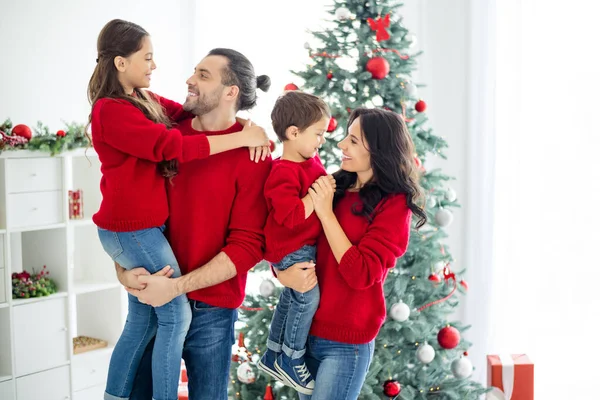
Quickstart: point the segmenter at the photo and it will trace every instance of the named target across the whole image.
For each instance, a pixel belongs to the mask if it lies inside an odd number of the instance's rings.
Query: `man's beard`
[[[193,114],[197,116],[202,116],[207,114],[218,107],[220,94],[218,90],[207,96],[199,95],[194,102],[190,102],[186,101],[183,105],[184,110]]]

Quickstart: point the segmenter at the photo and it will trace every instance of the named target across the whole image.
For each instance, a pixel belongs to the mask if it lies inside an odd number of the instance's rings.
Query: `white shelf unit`
[[[52,157],[41,152],[13,151],[0,153],[0,400],[62,400],[66,399],[95,400],[102,397],[111,353],[125,323],[127,308],[126,293],[116,279],[113,263],[103,250],[91,217],[98,209],[101,199],[99,188],[101,174],[99,161],[94,151],[80,149]],[[58,286],[58,293],[44,297],[12,299],[12,273],[41,271],[44,266]],[[88,336],[108,341],[108,348],[73,355],[72,339],[77,336]],[[83,190],[83,219],[69,220],[68,190]]]

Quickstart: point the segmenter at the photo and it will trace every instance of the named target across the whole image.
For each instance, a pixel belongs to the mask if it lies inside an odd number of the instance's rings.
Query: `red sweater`
[[[173,184],[167,186],[170,217],[168,223],[167,236],[183,274],[201,267],[222,251],[232,260],[237,271],[236,276],[218,285],[188,293],[189,299],[198,300],[217,307],[237,308],[244,300],[247,271],[263,259],[264,243],[263,229],[267,213],[266,201],[262,192],[271,167],[271,158],[257,163],[250,160],[248,148],[241,148],[218,154],[205,159],[180,164],[178,174],[173,180]],[[179,128],[185,137],[226,134],[242,130],[242,126],[237,123],[227,130],[219,132],[198,132],[191,127],[191,120],[181,122]]]
[[[102,176],[100,186],[103,198],[99,210],[93,217],[93,221],[98,227],[112,231],[134,231],[159,226],[165,223],[168,215],[168,206],[165,187],[165,180],[158,171],[157,163],[164,160],[177,159],[184,161],[206,158],[210,153],[209,143],[205,135],[183,138],[179,130],[166,128],[164,124],[155,123],[148,119],[141,111],[126,100],[103,98],[96,102],[92,110],[92,134],[93,145],[101,163]],[[176,120],[185,115],[180,104],[155,95],[171,119]]]
[[[386,317],[386,307],[383,289],[383,285],[389,269],[395,266],[397,258],[403,255],[407,248],[409,239],[411,214],[404,195],[391,196],[377,206],[374,220],[369,224],[366,218],[352,214],[352,206],[360,201],[358,192],[347,192],[346,196],[336,205],[334,212],[341,226],[353,246],[343,255],[340,264],[336,261],[324,233],[318,238],[316,268],[320,291],[320,303],[310,330],[311,334],[329,340],[353,344],[368,343],[376,337]]]
[[[265,226],[266,250],[264,259],[272,263],[278,263],[288,254],[293,252],[305,245],[315,245],[321,230],[321,224],[314,211],[309,217],[305,219],[305,209],[301,198],[308,194],[308,190],[317,178],[327,174],[319,158],[316,156],[308,160],[300,163],[291,161],[278,159],[273,162],[272,170],[265,185],[265,196],[269,213]]]

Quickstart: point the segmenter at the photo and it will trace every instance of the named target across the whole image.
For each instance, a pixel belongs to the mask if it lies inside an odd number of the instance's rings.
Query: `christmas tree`
[[[418,86],[410,78],[416,67],[415,38],[403,25],[399,14],[401,3],[385,0],[338,0],[329,11],[328,29],[314,33],[315,43],[305,44],[310,62],[306,70],[295,72],[299,81],[286,85],[285,90],[303,90],[324,98],[331,108],[332,118],[329,127],[330,134],[319,155],[330,172],[336,170],[340,157],[335,144],[345,136],[347,119],[352,109],[359,107],[377,107],[392,110],[403,116],[412,135],[416,150],[415,161],[422,172],[421,183],[427,195],[426,209],[429,222],[418,231],[412,230],[409,249],[389,273],[384,286],[389,317],[377,337],[374,357],[361,394],[360,399],[477,399],[487,390],[470,378],[473,368],[466,352],[471,345],[460,336],[469,327],[447,320],[458,304],[459,296],[466,293],[468,286],[460,277],[465,271],[454,271],[453,259],[443,241],[446,236],[444,230],[453,220],[452,207],[457,207],[456,194],[449,185],[450,178],[438,170],[425,171],[422,162],[431,156],[446,158],[443,153],[448,144],[427,127],[426,103],[417,96]],[[241,331],[238,345],[234,349],[231,379],[231,395],[237,399],[292,399],[298,397],[293,390],[275,382],[257,370],[255,364],[266,347],[269,326],[280,290],[268,279],[261,283],[259,296],[248,296],[240,313],[244,326]],[[263,270],[269,267],[261,263],[256,269]]]

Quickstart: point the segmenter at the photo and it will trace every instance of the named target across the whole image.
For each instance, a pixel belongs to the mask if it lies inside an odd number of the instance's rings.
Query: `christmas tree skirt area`
[[[102,348],[107,347],[108,343],[106,341],[85,336],[78,336],[73,339],[73,354],[79,354],[98,349]]]

